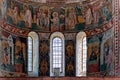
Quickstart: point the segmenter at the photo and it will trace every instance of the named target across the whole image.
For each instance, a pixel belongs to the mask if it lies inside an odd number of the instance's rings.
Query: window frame
[[[33,70],[32,71],[28,71],[28,54],[27,55],[27,68],[28,76],[33,77],[38,77],[39,75],[39,37],[37,33],[33,31],[31,31],[30,33],[29,31],[28,37],[30,37],[34,40],[31,41],[33,41],[32,48],[33,55],[32,53],[33,57],[32,55],[33,61],[32,59],[33,63],[32,65],[33,67],[32,66]],[[28,49],[28,46],[27,44],[27,48]],[[27,52],[29,51],[27,50]]]
[[[87,74],[87,40],[86,33],[84,32],[79,32],[78,34],[77,32],[76,39],[76,76],[80,77],[81,76],[86,76]],[[85,44],[86,42],[85,46],[82,45],[84,45],[84,37],[86,41]],[[84,52],[84,47],[85,47],[86,51]],[[86,62],[86,63],[84,66],[84,62]],[[84,57],[84,53],[86,54]],[[85,66],[86,68],[83,67]],[[85,60],[84,58],[85,56]],[[78,63],[79,61],[79,65]],[[81,49],[80,50],[80,48],[81,48]],[[80,70],[80,71],[79,72],[79,70]]]
[[[51,34],[50,39],[50,56],[49,54],[50,58],[50,76],[65,76],[65,39],[64,35],[60,32],[55,32]],[[52,44],[53,46],[53,40],[56,36],[57,37],[61,38],[62,42],[62,61],[61,59],[62,63],[61,61],[62,65],[61,66],[62,70],[61,71],[63,72],[60,73],[59,71],[59,75],[55,75],[54,72],[52,64],[53,66],[52,62],[53,64],[53,58],[52,60],[53,56],[53,49]]]

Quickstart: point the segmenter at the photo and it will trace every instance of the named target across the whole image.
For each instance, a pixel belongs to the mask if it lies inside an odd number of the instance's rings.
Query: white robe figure
[[[52,17],[51,22],[52,22],[54,23],[50,26],[58,28],[59,26],[59,21],[58,12],[53,12],[53,15],[52,13],[53,19]]]
[[[32,14],[30,10],[28,8],[26,11],[24,20],[26,25],[24,25],[28,28],[31,28],[32,26]]]
[[[92,13],[90,7],[86,12],[85,16],[86,18],[86,25],[90,25],[91,24],[93,19],[92,18]]]
[[[2,19],[5,19],[6,15],[7,5],[6,0],[2,0],[1,3],[1,9]]]
[[[96,25],[99,21],[99,11],[95,8],[93,8],[92,12],[93,10],[93,14],[94,22]],[[96,7],[96,6],[95,5],[95,7]]]

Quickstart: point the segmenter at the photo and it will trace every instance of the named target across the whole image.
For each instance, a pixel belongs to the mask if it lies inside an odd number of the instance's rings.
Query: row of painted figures
[[[88,45],[88,72],[98,72],[99,70],[101,71],[108,70],[106,71],[111,71],[111,68],[112,70],[114,66],[113,65],[114,61],[113,52],[113,41],[111,37],[110,39],[109,39],[104,43],[103,47],[104,49],[102,54],[100,54],[100,50],[99,46],[100,48],[99,42],[94,41],[96,42],[90,43]],[[40,51],[40,72],[41,72],[40,74],[46,75],[46,72],[48,75],[49,67],[49,48],[48,50],[49,46],[49,41],[45,40],[43,40],[43,42],[42,40],[39,48],[40,49],[39,53]],[[18,66],[22,65],[21,70],[19,69],[16,70],[19,72],[23,72],[25,67],[26,57],[25,58],[26,54],[26,44],[19,39],[16,39],[15,46],[16,44],[15,51],[15,58],[14,62],[15,60],[15,65],[19,65]],[[74,75],[75,66],[74,65],[75,55],[74,42],[71,40],[67,40],[66,43],[67,41],[66,48],[66,54],[65,56],[66,60],[65,61],[67,62],[66,67],[66,69],[68,73],[65,74]],[[12,70],[13,72],[13,67],[10,67],[13,60],[12,61],[12,56],[9,56],[12,54],[9,52],[13,51],[11,50],[12,45],[9,44],[8,41],[4,40],[1,41],[2,47],[2,59],[1,64],[2,62],[2,67],[5,69],[9,69],[10,71]],[[102,64],[98,63],[100,62],[100,55],[104,55],[101,57],[103,57]],[[90,39],[92,39],[91,37]]]
[[[102,24],[106,21],[109,21],[112,17],[112,4],[111,0],[100,1],[94,4],[90,5],[90,4],[82,6],[82,5],[71,7],[62,7],[58,8],[45,6],[41,6],[36,8],[33,6],[28,5],[17,2],[16,2],[13,0],[11,0],[7,2],[7,0],[1,0],[0,3],[0,9],[2,17],[2,18],[6,20],[10,23],[15,25],[19,27],[23,27],[35,29],[39,29],[48,31],[49,30],[53,31],[58,30],[62,30],[60,31],[67,30],[79,30],[87,28],[92,25],[96,26],[96,25],[98,26]]]

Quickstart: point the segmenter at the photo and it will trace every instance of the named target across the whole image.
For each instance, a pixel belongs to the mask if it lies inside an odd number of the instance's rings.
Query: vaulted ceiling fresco
[[[97,0],[85,0],[81,1],[77,0],[48,0],[48,1],[46,0],[45,4],[31,2],[31,0],[2,0],[1,3],[0,9],[1,15],[0,13],[1,18],[5,20],[8,24],[12,25],[15,27],[31,30],[31,29],[34,30],[48,32],[61,31],[65,32],[67,31],[71,32],[85,30],[91,29],[102,26],[103,25],[108,22],[112,19],[112,0],[101,0],[103,1]],[[38,1],[42,2],[45,0],[39,0]],[[36,1],[38,0],[33,0]]]

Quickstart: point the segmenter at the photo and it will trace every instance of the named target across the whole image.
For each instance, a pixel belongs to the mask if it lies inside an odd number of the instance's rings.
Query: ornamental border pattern
[[[119,69],[119,36],[118,38],[119,32],[119,21],[118,23],[119,19],[118,21],[119,17],[118,15],[119,11],[119,0],[114,0],[114,8],[115,12],[113,13],[115,13],[114,18],[114,24],[113,22],[114,28],[114,33],[115,37],[114,35],[114,41],[115,45],[114,46],[114,51],[115,65],[115,76],[119,76],[119,71],[118,73]]]
[[[2,29],[5,31],[6,31],[15,35],[17,35],[23,37],[27,37],[28,33],[32,31],[32,30],[24,29],[22,28],[18,28],[14,26],[10,25],[2,20],[0,20],[1,28]],[[113,26],[112,27],[113,21],[112,19],[111,21],[110,21],[102,26],[100,27],[99,27],[92,29],[86,30],[82,30],[86,33],[87,37],[88,37],[102,33],[112,28]],[[33,30],[34,31],[40,34],[41,33],[52,33],[50,32],[45,32],[37,31]],[[64,31],[61,33],[76,33],[80,31],[72,32],[64,32]]]

